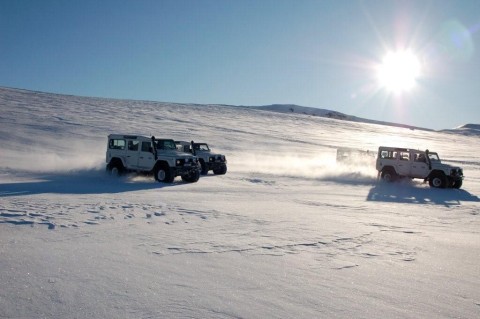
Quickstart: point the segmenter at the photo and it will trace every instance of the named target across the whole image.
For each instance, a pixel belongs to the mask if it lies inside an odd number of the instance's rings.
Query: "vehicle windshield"
[[[194,144],[194,149],[197,150],[204,151],[208,151],[210,150],[207,144]]]
[[[174,141],[175,140],[164,140],[158,139],[160,140],[156,140],[156,148],[159,150],[176,150],[176,145]]]
[[[440,159],[437,153],[428,153],[428,156],[431,161],[440,161]]]

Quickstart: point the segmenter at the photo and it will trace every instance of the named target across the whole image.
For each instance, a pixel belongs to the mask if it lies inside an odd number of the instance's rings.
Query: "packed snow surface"
[[[0,318],[480,318],[480,140],[476,130],[439,132],[346,121],[298,114],[286,114],[247,108],[212,105],[195,105],[88,98],[0,88],[0,131],[2,138],[0,159]],[[115,179],[105,173],[105,153],[108,134],[117,132],[205,142],[215,151],[227,155],[228,173],[219,177],[210,173],[191,185],[178,178],[171,184],[156,183],[152,177],[131,175]],[[344,164],[336,163],[336,149],[344,147],[375,151],[380,145],[424,149],[438,152],[444,161],[463,167],[465,178],[462,189],[434,189],[419,180],[388,184],[378,180],[372,159]]]

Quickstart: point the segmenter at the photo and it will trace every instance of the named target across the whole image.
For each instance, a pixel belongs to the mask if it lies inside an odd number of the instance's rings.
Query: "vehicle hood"
[[[454,166],[447,164],[439,162],[433,162],[432,160],[431,167],[433,168],[443,170],[451,169],[460,170],[461,168],[462,167]]]
[[[218,156],[224,156],[223,154],[215,153],[214,153],[210,151],[201,151],[197,150],[196,153],[198,155],[202,155],[213,156],[217,157]]]
[[[192,154],[178,151],[174,150],[159,150],[158,153],[159,155],[163,156],[179,158],[189,158],[194,157]]]

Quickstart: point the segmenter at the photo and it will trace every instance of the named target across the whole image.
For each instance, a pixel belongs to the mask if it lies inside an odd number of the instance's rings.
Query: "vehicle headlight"
[[[214,157],[209,157],[209,162],[214,162]]]

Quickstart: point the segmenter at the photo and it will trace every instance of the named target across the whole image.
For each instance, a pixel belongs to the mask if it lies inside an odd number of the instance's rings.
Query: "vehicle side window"
[[[128,150],[131,151],[136,151],[138,150],[139,142],[140,141],[128,141]]]
[[[151,146],[151,142],[142,142],[141,151],[144,152],[151,152],[152,150]]]
[[[410,159],[410,155],[409,152],[400,152],[400,160],[407,161]]]
[[[125,148],[125,140],[121,139],[110,139],[109,144],[109,148],[112,149],[124,150]]]
[[[395,159],[397,155],[397,152],[395,151],[382,150],[380,154],[380,157],[384,159]]]
[[[424,162],[425,164],[426,160],[425,155],[420,153],[418,153],[413,156],[415,156],[414,159],[415,162]]]

